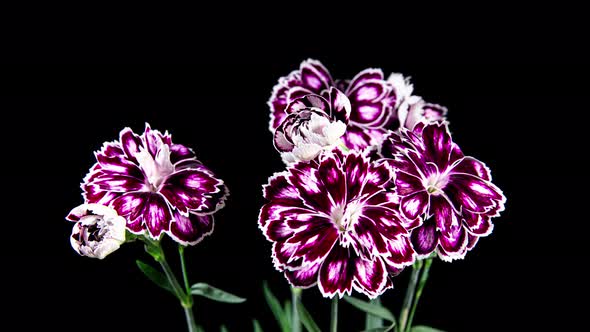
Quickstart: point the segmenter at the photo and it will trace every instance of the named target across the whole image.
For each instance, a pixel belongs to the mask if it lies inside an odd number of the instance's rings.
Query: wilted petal
[[[188,216],[183,216],[175,210],[172,222],[170,225],[170,233],[174,238],[178,242],[185,245],[194,245],[201,241],[206,236],[213,232],[214,223],[214,219],[213,215],[198,215],[190,213]]]
[[[354,251],[350,248],[344,248],[339,245],[335,245],[325,259],[319,271],[319,289],[324,297],[332,297],[337,293],[341,298],[345,293],[350,295],[352,290],[352,285],[355,273],[355,269],[354,258],[351,258],[351,254],[354,255]]]

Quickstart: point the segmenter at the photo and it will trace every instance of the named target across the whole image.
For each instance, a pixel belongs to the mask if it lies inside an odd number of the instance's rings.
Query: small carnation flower
[[[66,218],[71,221],[75,222],[70,240],[72,247],[78,254],[89,257],[102,259],[119,248],[121,244],[125,242],[126,222],[124,218],[118,215],[114,209],[98,204],[82,204],[72,210]]]
[[[105,143],[100,151],[95,152],[97,162],[92,168],[82,184],[83,194],[86,202],[107,205],[113,208],[127,220],[127,229],[134,234],[147,234],[154,239],[158,239],[164,233],[169,234],[173,239],[182,244],[195,244],[213,231],[213,218],[212,214],[224,206],[228,191],[222,180],[218,179],[211,171],[198,160],[191,149],[183,145],[173,143],[171,135],[154,130],[147,123],[144,133],[140,135],[135,134],[130,128],[123,129],[117,141]]]
[[[373,299],[393,286],[388,274],[398,274],[400,270],[414,262],[415,254],[410,242],[408,229],[417,225],[399,214],[397,196],[391,189],[392,170],[384,163],[372,162],[358,151],[343,152],[337,149],[320,154],[319,158],[310,162],[300,162],[290,166],[287,170],[272,176],[262,192],[268,202],[262,208],[259,215],[259,226],[268,240],[273,242],[272,257],[276,269],[283,272],[290,284],[296,287],[307,288],[317,284],[324,297],[350,295],[353,288]]]
[[[391,133],[384,143],[381,152],[395,172],[396,191],[400,197],[400,210],[406,218],[420,220],[424,223],[412,232],[412,241],[415,251],[423,258],[436,251],[441,259],[448,261],[465,257],[466,252],[474,247],[480,237],[489,235],[493,230],[492,218],[497,216],[504,209],[505,197],[500,189],[491,182],[490,170],[480,161],[464,155],[458,145],[452,141],[447,125],[441,122],[428,125],[420,124],[416,125],[413,131],[403,128],[397,133]]]
[[[345,133],[350,113],[350,102],[344,94],[335,88],[330,88],[327,99],[317,95],[309,95],[296,99],[288,105],[285,111],[288,115],[274,133],[274,145],[281,154],[283,161],[288,164],[300,161],[308,161],[317,157],[322,151],[331,149],[339,144],[341,136]]]

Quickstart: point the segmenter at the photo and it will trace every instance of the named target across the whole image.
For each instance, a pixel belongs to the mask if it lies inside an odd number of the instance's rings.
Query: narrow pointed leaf
[[[205,297],[212,300],[220,302],[229,303],[241,303],[246,301],[246,299],[237,296],[204,283],[196,283],[191,286],[191,294]]]
[[[257,321],[259,320],[253,319],[253,328],[254,332],[263,332],[262,328],[259,322]]]
[[[374,304],[361,300],[351,297],[347,296],[343,299],[358,309],[365,312],[384,319],[394,323],[396,322],[395,318],[391,312],[386,308],[380,305]]]
[[[384,323],[382,318],[374,315],[370,313],[366,313],[365,326],[365,330],[369,330],[377,328],[381,328],[384,327]],[[381,301],[379,297],[375,299],[370,301],[370,303],[374,305],[381,306]]]
[[[176,295],[166,276],[161,272],[144,262],[140,260],[136,260],[136,264],[140,270],[147,278],[160,287]]]
[[[363,332],[386,332],[390,331],[394,328],[395,324],[393,324],[387,327],[382,327],[374,328],[362,331]]]
[[[290,326],[288,322],[287,317],[281,306],[280,302],[278,300],[271,291],[268,286],[266,282],[263,282],[263,288],[264,294],[266,301],[270,308],[276,320],[280,327],[282,332],[290,332]]]
[[[445,332],[442,330],[426,326],[415,326],[411,328],[411,332]]]
[[[297,306],[298,312],[302,323],[308,332],[321,332],[321,331],[318,326],[315,322],[312,317],[300,301],[299,303],[298,301]]]

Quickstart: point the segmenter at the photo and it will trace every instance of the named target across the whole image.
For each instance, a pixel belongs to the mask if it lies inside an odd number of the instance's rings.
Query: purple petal
[[[289,169],[290,174],[289,178],[289,182],[293,184],[305,204],[311,208],[329,214],[331,210],[332,206],[328,196],[325,191],[325,187],[320,179],[318,170],[314,168],[308,163],[300,162]]]
[[[298,86],[296,86],[291,88],[286,92],[287,100],[288,101],[290,102],[303,97],[307,95],[314,94],[318,91],[313,91],[307,88]]]
[[[213,215],[202,215],[190,214],[186,217],[175,211],[173,219],[170,225],[170,232],[172,237],[178,242],[184,245],[191,244],[189,245],[194,245],[198,243],[206,236],[213,232],[214,219]]]
[[[365,69],[357,74],[349,83],[349,90],[354,89],[364,84],[368,81],[383,80],[384,76],[381,69]]]
[[[294,234],[293,230],[287,225],[285,221],[281,220],[272,220],[267,224],[265,234],[268,240],[273,241],[279,241],[284,242]]]
[[[350,296],[352,289],[352,285],[355,272],[355,268],[354,259],[349,256],[355,252],[349,248],[344,248],[337,244],[333,247],[320,268],[319,275],[319,288],[323,296],[328,297],[333,297],[336,293],[341,297],[346,293]]]
[[[412,264],[415,260],[415,252],[411,242],[410,238],[402,236],[394,240],[389,241],[388,252],[389,250],[390,256],[385,257],[385,262],[391,267],[399,269]]]
[[[464,257],[467,251],[467,246],[468,242],[467,233],[464,228],[460,225],[454,227],[448,232],[441,232],[439,239],[439,246],[443,249],[442,254],[440,251],[439,253],[442,257],[440,258],[447,260],[462,258]]]
[[[420,257],[424,257],[430,255],[435,249],[438,243],[438,235],[436,231],[436,225],[434,221],[429,219],[430,220],[425,221],[421,227],[414,229],[411,235],[411,240],[414,248],[416,252]]]
[[[297,244],[286,243],[280,242],[275,242],[273,245],[273,260],[275,267],[281,271],[287,267],[290,268],[297,268],[301,267],[302,259],[292,259],[294,253],[297,248]]]
[[[500,190],[493,184],[473,175],[461,173],[451,173],[449,176],[449,182],[444,190],[458,211],[461,206],[473,212],[481,213],[488,211],[496,206],[505,199]]]
[[[333,87],[329,91],[328,96],[329,94],[329,100],[331,105],[332,115],[335,119],[341,121],[347,125],[351,114],[351,104],[347,96],[339,90]]]
[[[372,124],[380,120],[386,116],[387,109],[380,103],[374,103],[365,102],[361,103],[353,103],[353,112],[351,112],[350,121],[361,124]]]
[[[319,172],[319,178],[323,183],[333,200],[335,205],[341,205],[345,203],[346,199],[346,179],[341,167],[340,161],[332,157],[328,157],[321,161],[318,172]]]
[[[96,153],[96,158],[100,166],[100,171],[104,173],[122,175],[136,178],[142,180],[144,179],[144,175],[138,166],[124,157],[122,156],[112,156],[110,157],[102,154]]]
[[[446,230],[454,225],[459,225],[459,217],[449,201],[445,197],[441,195],[431,195],[430,198],[430,213],[434,218],[438,229]]]
[[[286,109],[286,113],[288,114],[300,112],[302,110],[308,108],[316,108],[324,111],[329,116],[330,104],[326,99],[319,95],[309,94],[297,99],[296,99],[289,104]]]
[[[120,133],[120,142],[123,150],[125,154],[130,160],[135,161],[135,155],[140,151],[139,148],[143,146],[143,144],[140,137],[133,132],[130,128],[126,127]]]
[[[377,233],[388,239],[396,238],[402,234],[407,234],[407,232],[402,225],[399,214],[395,211],[385,207],[379,206],[365,206],[362,211],[362,215],[372,221],[377,228]],[[385,251],[380,252],[386,252],[386,248]]]
[[[269,178],[268,184],[263,187],[263,195],[267,200],[272,201],[290,202],[295,205],[299,205],[297,203],[301,201],[297,190],[293,185],[288,182],[287,178],[290,174],[287,172],[283,172],[281,173],[277,173]]]
[[[411,174],[398,170],[395,177],[396,191],[402,196],[410,195],[418,191],[421,191],[425,189],[421,179]]]
[[[171,144],[170,147],[170,159],[172,164],[176,164],[181,161],[188,159],[195,158],[195,155],[192,149],[180,144]]]
[[[140,180],[134,177],[127,176],[121,175],[116,175],[106,174],[99,177],[91,183],[98,187],[101,190],[113,192],[120,192],[122,193],[134,191],[144,191],[148,188],[145,185],[144,180]]]
[[[486,236],[490,234],[493,230],[493,225],[489,216],[481,214],[472,213],[466,210],[462,214],[465,224],[469,232],[474,235],[479,236]]]
[[[349,200],[358,195],[361,191],[363,187],[368,171],[367,162],[361,154],[351,153],[346,158],[343,168],[347,178],[346,180],[347,190],[347,196]]]
[[[142,216],[146,202],[151,194],[147,192],[133,192],[124,194],[116,199],[112,202],[112,206],[117,212],[121,216],[125,217],[129,220],[135,220],[141,216]]]
[[[298,245],[295,254],[295,256],[304,258],[304,262],[314,262],[321,259],[326,256],[331,249],[338,238],[338,233],[331,221],[326,218],[320,217],[315,217],[312,221],[308,223],[306,228],[302,230],[298,230],[286,243],[297,243]]]
[[[412,220],[417,218],[421,216],[425,213],[428,206],[430,197],[425,190],[423,190],[407,196],[402,198],[400,204],[400,208],[405,217]]]
[[[306,61],[301,64],[301,79],[303,86],[313,91],[318,93],[325,89],[327,89],[331,86],[332,82],[332,78],[327,70],[319,61],[310,59]]]
[[[369,167],[365,178],[364,183],[363,189],[361,194],[364,195],[371,196],[380,191],[384,189],[382,188],[391,180],[392,176],[392,171],[386,163],[382,162],[372,162]]]
[[[360,216],[357,223],[354,226],[354,230],[356,242],[356,247],[360,254],[367,259],[373,259],[372,254],[383,254],[387,253],[387,245],[381,233],[379,228],[383,226],[379,219],[374,220],[364,216]],[[379,223],[379,227],[375,224]]]
[[[457,162],[452,168],[452,172],[457,173],[462,173],[474,175],[486,181],[490,181],[491,177],[489,168],[483,163],[476,159],[471,157],[464,157]]]
[[[472,250],[476,245],[480,237],[469,234],[468,235],[468,239],[467,250]]]
[[[425,127],[422,133],[423,140],[426,149],[426,153],[430,156],[441,171],[446,169],[449,164],[449,158],[452,148],[452,141],[446,125],[442,123],[435,123]]]
[[[225,197],[220,198],[213,194],[222,193],[224,189],[223,182],[215,178],[209,173],[202,170],[187,169],[171,174],[166,180],[164,186],[160,189],[160,193],[164,195],[171,203],[175,207],[182,213],[186,214],[190,210],[194,212],[207,213],[217,210]]]
[[[293,271],[289,270],[285,271],[285,275],[291,285],[297,287],[304,288],[308,288],[315,285],[317,282],[319,269],[321,265],[320,261],[313,264],[305,265],[298,269]]]
[[[150,126],[147,122],[143,136],[142,134],[143,145],[151,155],[154,159],[162,143],[160,136],[158,131],[150,129],[152,128]]]
[[[354,262],[355,265],[354,272],[355,289],[371,298],[375,298],[383,292],[386,285],[387,275],[383,261],[380,259],[375,259],[370,261],[358,258]]]
[[[171,218],[170,209],[163,196],[159,194],[149,194],[148,198],[143,209],[143,216],[144,222],[147,227],[149,233],[152,238],[158,238],[163,231],[168,231]]]

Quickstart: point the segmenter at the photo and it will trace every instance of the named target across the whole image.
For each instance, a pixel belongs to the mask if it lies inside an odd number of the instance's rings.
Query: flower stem
[[[184,255],[184,251],[185,247],[179,244],[178,248],[181,265],[182,274],[186,291],[186,301],[182,303],[185,313],[187,324],[189,328],[189,332],[196,332],[196,325],[193,308],[194,304],[193,298],[191,292],[190,283],[188,277]]]
[[[338,310],[338,297],[336,294],[332,300],[331,307],[331,315],[330,332],[337,332]]]
[[[399,331],[402,332],[406,331],[407,324],[408,318],[418,279],[420,271],[424,263],[420,260],[413,264],[412,272],[405,295],[402,307],[400,314],[399,324]]]
[[[186,268],[185,260],[184,255],[184,251],[185,247],[181,245],[179,245],[178,250],[179,250],[179,254],[181,265],[182,273],[184,281],[184,283],[187,295],[190,295],[190,285]]]
[[[407,325],[406,331],[409,332],[411,328],[415,312],[416,309],[424,288],[429,276],[429,271],[433,261],[433,258],[429,258],[424,261],[424,265],[418,286],[416,292],[414,301],[412,306]]]
[[[301,322],[299,317],[298,308],[298,304],[300,301],[301,297],[302,289],[294,287],[291,287],[292,302],[291,327],[291,331],[294,332],[301,332]]]

